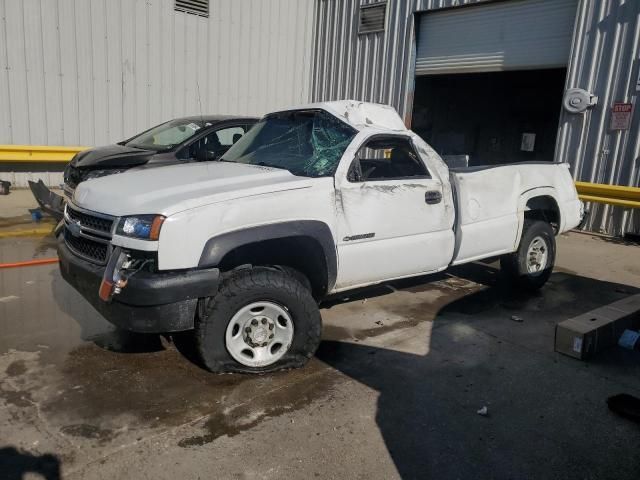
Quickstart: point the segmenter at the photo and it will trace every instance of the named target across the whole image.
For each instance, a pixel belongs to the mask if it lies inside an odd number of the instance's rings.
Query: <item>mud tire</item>
[[[195,324],[195,346],[203,366],[214,373],[266,373],[286,369],[299,368],[305,365],[315,353],[320,343],[322,326],[321,318],[318,306],[309,289],[295,276],[278,268],[254,267],[230,273],[223,281],[216,296],[200,299]],[[291,316],[294,326],[294,336],[290,347],[283,357],[273,364],[262,367],[251,367],[241,364],[231,357],[225,345],[225,332],[230,321],[238,310],[256,301],[268,301],[278,304],[287,309]]]

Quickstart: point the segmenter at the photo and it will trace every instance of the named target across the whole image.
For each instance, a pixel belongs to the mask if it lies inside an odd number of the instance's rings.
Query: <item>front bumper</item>
[[[220,272],[218,268],[198,269],[176,272],[163,272],[153,273],[141,271],[130,277],[125,288],[108,303],[101,300],[98,294],[105,267],[93,264],[74,255],[67,247],[61,234],[57,246],[62,276],[111,323],[126,330],[143,333],[164,333],[188,330],[193,328],[198,298],[214,295],[217,291],[220,279]]]

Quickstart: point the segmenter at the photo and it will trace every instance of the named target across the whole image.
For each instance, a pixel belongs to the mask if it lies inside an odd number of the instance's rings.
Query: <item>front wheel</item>
[[[517,251],[511,254],[501,257],[501,268],[519,288],[532,291],[540,289],[548,280],[554,267],[556,249],[554,231],[548,223],[538,220],[525,219],[523,231]]]
[[[234,272],[223,282],[216,296],[201,300],[195,331],[197,349],[204,365],[211,371],[220,373],[233,372],[262,373],[303,366],[314,354],[320,342],[321,330],[321,319],[318,307],[309,290],[300,280],[286,271],[274,268],[258,267]]]

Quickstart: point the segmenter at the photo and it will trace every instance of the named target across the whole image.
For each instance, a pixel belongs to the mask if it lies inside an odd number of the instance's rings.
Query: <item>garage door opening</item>
[[[566,73],[566,68],[418,76],[415,84],[412,129],[430,143],[437,152],[444,156],[459,156],[456,161],[464,163],[468,155],[468,166],[490,165],[528,161],[553,161]]]

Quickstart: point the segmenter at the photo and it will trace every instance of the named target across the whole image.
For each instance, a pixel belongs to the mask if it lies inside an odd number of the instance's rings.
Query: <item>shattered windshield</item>
[[[143,149],[162,150],[167,150],[186,141],[200,131],[206,125],[202,122],[191,119],[176,119],[157,126],[137,136],[125,143],[126,146]]]
[[[261,120],[230,149],[220,160],[225,161],[266,166],[285,169],[298,176],[317,177],[333,175],[345,150],[357,132],[350,126],[322,110],[282,112],[269,115]]]

